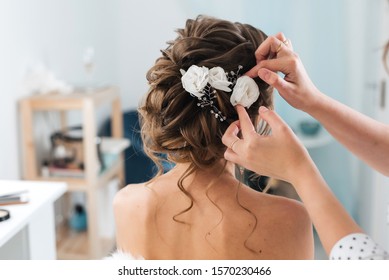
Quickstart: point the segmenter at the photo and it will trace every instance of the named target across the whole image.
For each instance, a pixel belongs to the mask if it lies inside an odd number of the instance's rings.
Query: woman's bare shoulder
[[[294,199],[289,198],[270,194],[259,194],[262,198],[256,202],[254,200],[250,203],[257,203],[258,205],[257,211],[266,212],[272,215],[276,220],[282,221],[281,226],[292,226],[295,228],[302,226],[311,226],[311,221],[309,215],[305,207],[301,202]]]
[[[145,238],[148,234],[148,230],[152,230],[153,222],[153,211],[155,211],[156,199],[152,191],[144,184],[136,184],[132,185],[129,185],[120,190],[116,195],[113,202],[116,230],[117,247],[125,252],[130,252],[140,256],[144,249]]]
[[[113,202],[113,206],[116,224],[119,226],[122,225],[126,227],[128,226],[137,225],[138,228],[142,225],[148,227],[152,220],[154,216],[157,206],[158,200],[157,195],[154,190],[150,189],[144,182],[140,184],[132,184],[128,185],[120,190],[115,196]]]
[[[120,190],[118,192],[115,196],[113,204],[116,213],[118,211],[126,213],[131,212],[138,209],[142,209],[145,210],[146,206],[148,207],[152,206],[155,201],[155,194],[152,189],[148,188],[144,182],[139,184],[132,184],[128,185]]]
[[[282,244],[284,249],[283,253],[285,259],[312,259],[314,255],[313,229],[310,217],[304,205],[300,202],[293,199],[282,197],[273,197],[274,201],[274,219],[276,225],[279,229],[281,240],[286,241]],[[282,237],[283,234],[285,238]]]
[[[312,225],[310,217],[306,209],[302,203],[294,199],[268,194],[258,193],[260,194],[252,194],[250,201],[254,207],[258,221],[266,228],[266,232],[269,234],[267,239],[273,250],[273,254],[282,256],[285,259],[309,259],[313,258],[314,252]]]
[[[284,223],[286,227],[299,229],[303,227],[311,227],[312,225],[310,217],[308,212],[305,207],[301,202],[296,200],[283,197],[277,197],[277,202],[276,206],[278,210],[278,214],[283,218],[285,218]]]
[[[297,218],[305,219],[309,220],[309,216],[303,204],[295,199],[285,197],[271,194],[263,193],[258,192],[251,189],[249,189],[246,195],[248,202],[249,203],[254,206],[260,211],[265,211],[261,208],[266,208],[266,211],[270,211],[275,214],[283,216],[282,215],[293,216]]]

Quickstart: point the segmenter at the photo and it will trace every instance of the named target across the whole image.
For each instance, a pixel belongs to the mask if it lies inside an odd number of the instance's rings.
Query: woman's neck
[[[177,184],[179,179],[183,179],[182,184],[187,191],[194,192],[198,191],[203,192],[204,188],[208,188],[210,185],[217,186],[236,185],[237,181],[234,174],[235,174],[234,164],[230,162],[225,162],[224,160],[217,163],[212,166],[205,169],[196,169],[192,172],[188,172],[190,169],[190,163],[180,163],[175,166],[172,170],[161,177],[169,180],[174,180]],[[215,191],[220,188],[213,188]]]
[[[196,168],[194,173],[196,177],[210,177],[231,176],[236,177],[234,176],[235,168],[235,164],[232,163],[227,161],[221,160],[212,166],[210,166],[203,169],[197,168]],[[189,163],[177,163],[175,167],[173,168],[171,172],[175,174],[184,174],[190,168],[191,164]]]

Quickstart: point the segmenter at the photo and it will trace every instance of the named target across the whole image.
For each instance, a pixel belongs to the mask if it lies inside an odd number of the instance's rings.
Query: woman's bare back
[[[147,259],[308,259],[313,258],[313,242],[311,222],[305,209],[300,203],[288,199],[256,192],[248,187],[239,183],[231,176],[221,176],[209,187],[210,180],[216,175],[210,173],[198,175],[186,189],[193,196],[193,206],[189,209],[191,201],[177,186],[177,174],[172,171],[147,184],[130,185],[119,192],[115,199],[115,213],[117,229],[117,243],[119,249],[136,256],[141,256]]]

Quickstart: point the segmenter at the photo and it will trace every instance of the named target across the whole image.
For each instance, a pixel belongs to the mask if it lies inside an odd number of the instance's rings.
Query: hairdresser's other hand
[[[236,108],[239,115],[239,120],[231,124],[227,129],[222,138],[222,142],[228,147],[224,155],[227,160],[242,166],[259,174],[287,181],[293,184],[298,180],[298,175],[311,168],[313,163],[307,151],[296,136],[284,121],[273,111],[269,110],[262,106],[259,111],[261,118],[268,123],[272,130],[271,135],[265,136],[257,134],[251,121],[244,107],[238,105]],[[237,136],[241,130],[241,139]]]
[[[270,85],[276,88],[281,96],[292,106],[296,108],[308,112],[316,104],[319,102],[320,93],[310,79],[298,55],[293,50],[292,42],[281,33],[279,33],[274,36],[269,36],[258,48],[255,53],[257,65],[245,74],[251,77],[259,76],[263,80]],[[281,72],[285,75],[284,78],[280,77],[276,72]]]

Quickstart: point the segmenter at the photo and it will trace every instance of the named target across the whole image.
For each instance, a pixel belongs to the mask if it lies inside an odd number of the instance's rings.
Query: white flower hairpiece
[[[222,67],[214,67],[210,69],[204,66],[200,67],[196,65],[192,65],[186,72],[182,68],[180,71],[182,75],[181,81],[184,89],[199,100],[196,106],[209,107],[212,114],[221,121],[227,120],[226,118],[219,109],[215,106],[213,101],[216,97],[216,89],[228,92],[232,92],[230,99],[231,104],[234,106],[238,104],[248,108],[257,100],[260,94],[258,87],[254,80],[247,76],[240,76],[239,72],[243,67],[239,66],[237,72],[226,73]]]
[[[260,94],[258,87],[258,86],[255,81],[251,78],[247,76],[242,76],[238,78],[234,87],[233,92],[230,98],[230,101],[233,106],[235,106],[239,104],[247,108],[249,108],[258,98]]]

